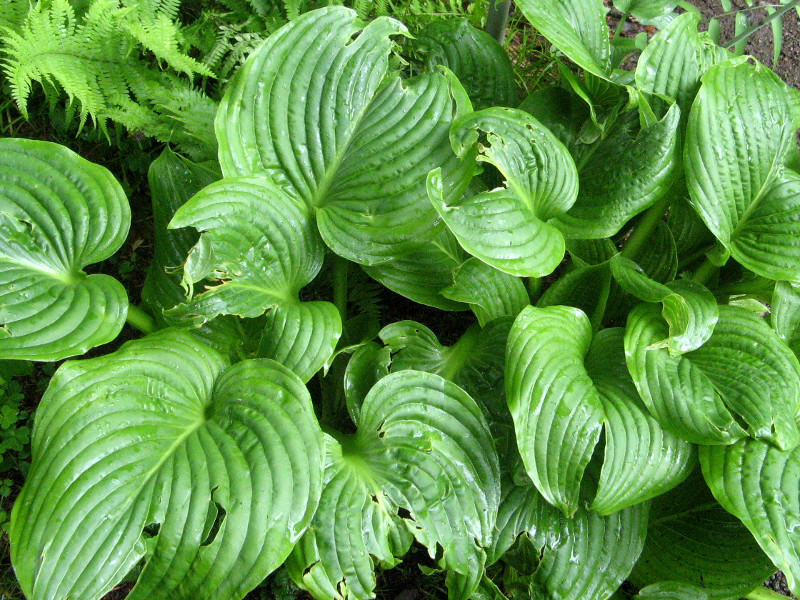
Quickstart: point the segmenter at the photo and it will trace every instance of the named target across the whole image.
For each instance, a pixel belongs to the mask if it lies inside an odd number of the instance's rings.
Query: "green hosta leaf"
[[[776,567],[784,572],[790,589],[796,593],[800,588],[800,499],[797,494],[800,483],[800,450],[781,450],[759,440],[747,439],[723,448],[701,447],[700,458],[704,476],[714,495],[723,507],[741,520]]]
[[[636,260],[640,267],[651,279],[663,283],[667,283],[675,280],[678,270],[678,260],[676,244],[671,231],[664,221],[658,223],[646,245],[637,253]]]
[[[767,67],[748,63],[745,59],[733,59],[714,66],[702,78],[703,84],[693,105],[689,119],[685,157],[688,186],[694,206],[706,225],[737,261],[759,275],[778,280],[800,280],[800,175],[783,167],[785,157],[794,144],[795,129],[789,88]]]
[[[537,306],[542,307],[563,305],[576,307],[591,317],[592,324],[595,329],[599,329],[599,321],[606,312],[612,284],[612,279],[608,263],[604,262],[596,265],[581,267],[569,271],[554,282],[545,292],[537,302]]]
[[[667,223],[673,238],[678,256],[682,261],[692,255],[702,258],[703,254],[697,253],[709,247],[716,241],[714,237],[684,197],[673,201],[670,206]]]
[[[639,119],[635,112],[625,113],[613,124],[607,136],[594,142],[575,157],[579,174],[579,192],[577,200],[566,215],[558,217],[558,227],[567,237],[588,238],[605,238],[616,234],[633,217],[648,208],[668,192],[679,169],[680,159],[679,133],[680,111],[677,104],[673,104],[662,118],[645,128],[639,128]]]
[[[701,16],[687,11],[673,20],[651,40],[639,58],[635,75],[637,87],[651,94],[660,94],[674,99],[678,104],[682,112],[686,115],[700,86],[700,77],[716,62],[723,59],[727,52],[712,42],[707,35],[697,32]],[[640,0],[633,3],[640,5],[645,4]]]
[[[518,92],[516,78],[509,55],[497,41],[485,32],[472,26],[467,19],[450,19],[433,22],[427,25],[409,42],[411,50],[424,58],[427,68],[433,70],[438,65],[442,65],[450,69],[462,83],[476,110],[497,106],[516,106],[518,102]]]
[[[472,257],[453,271],[454,283],[440,292],[446,297],[453,300],[468,303],[477,317],[481,327],[498,318],[505,317],[514,317],[530,303],[528,293],[522,280],[502,272]]]
[[[591,117],[590,109],[585,100],[561,87],[551,86],[545,86],[529,95],[520,105],[519,109],[532,114],[536,119],[556,136],[568,149],[573,157],[577,156],[580,148],[586,144],[592,142],[596,137],[586,125]]]
[[[505,350],[512,319],[502,318],[491,322],[482,328],[474,325],[452,346],[442,346],[433,332],[422,324],[411,321],[403,321],[391,324],[382,329],[379,336],[393,354],[391,371],[416,370],[434,373],[459,385],[475,399],[495,422],[509,422],[503,387],[505,360]]]
[[[777,282],[774,289],[771,305],[771,325],[781,339],[790,346],[797,356],[800,346],[800,289],[797,284],[786,282]]]
[[[323,438],[309,396],[301,381],[283,366],[266,359],[244,361],[228,368],[222,356],[185,333],[168,330],[126,344],[116,353],[96,359],[66,363],[56,373],[37,411],[31,471],[13,510],[10,533],[13,563],[25,594],[33,600],[96,599],[112,588],[143,557],[147,563],[129,599],[185,598],[238,600],[282,563],[312,518],[322,487]]]
[[[0,352],[4,358],[53,361],[81,354],[94,347],[111,341],[118,335],[126,319],[128,302],[125,290],[118,281],[104,274],[85,275],[83,268],[112,256],[126,240],[130,223],[130,208],[121,186],[106,169],[85,160],[66,148],[53,143],[9,138],[0,140]]]
[[[348,411],[353,422],[358,422],[362,405],[365,397],[377,381],[389,374],[389,367],[391,363],[390,347],[381,347],[377,342],[370,341],[354,351],[349,361],[344,374],[344,390]]]
[[[671,14],[678,4],[678,0],[615,0],[614,5],[618,10],[624,13],[629,13],[638,19],[649,21]]]
[[[567,249],[572,259],[577,267],[595,266],[607,261],[617,254],[618,250],[611,239],[607,238],[593,240],[571,239],[566,242]]]
[[[260,351],[262,355],[283,361],[306,381],[331,358],[342,329],[339,313],[332,304],[325,302],[299,303],[298,292],[315,277],[322,265],[324,247],[305,208],[282,188],[265,178],[227,178],[207,187],[182,206],[175,214],[170,227],[191,226],[203,232],[200,241],[210,248],[214,275],[219,284],[165,313],[168,318],[202,323],[220,314],[230,314],[253,318],[270,309]],[[193,279],[190,273],[184,272],[184,279]]]
[[[585,70],[600,77],[607,77],[609,72],[610,50],[608,26],[605,19],[606,10],[601,0],[520,0],[517,6],[538,32],[569,58]]]
[[[710,337],[719,318],[719,309],[714,295],[700,284],[687,280],[673,281],[665,285],[650,279],[633,261],[618,255],[610,263],[612,272],[615,278],[624,289],[638,298],[646,302],[662,304],[662,316],[669,325],[669,336],[665,339],[651,344],[650,348],[666,347],[673,356],[700,348]]]
[[[265,175],[289,190],[313,211],[322,237],[337,254],[361,264],[377,264],[409,253],[434,235],[435,213],[426,198],[426,176],[433,168],[442,168],[447,196],[460,197],[474,169],[468,160],[463,166],[451,151],[447,137],[450,125],[460,110],[451,96],[465,93],[450,89],[459,85],[454,79],[436,71],[405,81],[389,69],[389,55],[393,46],[392,37],[407,32],[403,24],[383,16],[364,26],[350,9],[334,6],[306,13],[271,35],[240,69],[222,101],[216,120],[222,169],[225,177]]]
[[[710,600],[708,593],[700,587],[689,583],[674,581],[667,581],[649,585],[639,591],[633,600]]]
[[[361,408],[357,432],[333,442],[320,507],[307,534],[298,545],[289,561],[290,575],[320,600],[334,598],[366,599],[374,595],[374,562],[393,565],[409,544],[400,533],[407,530],[435,556],[437,546],[442,548],[440,566],[463,576],[482,573],[499,503],[499,468],[491,434],[477,404],[456,385],[428,372],[404,371],[381,378],[365,398]],[[468,599],[473,589],[462,588],[462,594],[451,594],[452,598]],[[477,577],[472,588],[481,580]]]
[[[467,257],[450,231],[445,229],[435,238],[410,254],[388,262],[363,268],[368,275],[391,290],[416,302],[444,310],[455,311],[468,310],[468,305],[444,297],[440,292],[453,283],[453,272]]]
[[[728,306],[719,306],[720,315],[711,337],[701,348],[679,356],[671,356],[667,350],[655,346],[668,336],[667,327],[654,306],[641,304],[629,315],[625,343],[628,367],[641,396],[650,411],[663,427],[694,443],[729,444],[745,434],[730,411],[739,415],[748,426],[750,435],[788,448],[797,445],[800,437],[794,418],[800,399],[800,368],[795,357],[761,318],[745,309]]]
[[[713,498],[697,469],[688,480],[670,492],[652,501],[645,548],[629,579],[637,586],[661,589],[662,595],[649,595],[644,597],[680,600],[698,600],[706,593],[708,600],[738,600],[765,580],[775,569],[756,543],[752,536],[737,518],[725,511]],[[690,592],[694,587],[699,589],[698,595],[680,595],[682,591]]]
[[[515,486],[505,492],[498,515],[499,537],[506,541],[503,546],[516,540],[521,532],[520,542],[529,545],[532,557],[517,566],[523,570],[518,584],[527,598],[538,600],[605,600],[617,589],[630,572],[641,552],[645,539],[649,502],[618,511],[608,516],[601,516],[585,508],[580,508],[572,519],[566,519],[540,496],[533,486]]]
[[[493,108],[466,115],[454,123],[451,135],[454,150],[461,156],[468,156],[478,139],[478,131],[486,134],[486,142],[479,145],[478,161],[490,163],[498,168],[506,181],[506,187],[481,193],[448,205],[440,175],[434,172],[428,178],[428,192],[434,206],[463,247],[474,256],[500,270],[513,275],[538,277],[551,273],[562,260],[564,253],[564,238],[548,221],[566,211],[574,203],[577,192],[577,173],[567,150],[548,130],[527,113],[515,109]]]
[[[599,393],[606,419],[604,459],[596,494],[590,508],[604,516],[662,494],[677,485],[689,475],[696,464],[695,450],[692,445],[664,429],[651,417],[642,403],[626,370],[623,340],[624,332],[622,328],[601,330],[594,338],[586,358],[586,370]]]
[[[528,307],[516,320],[509,336],[506,354],[506,392],[517,436],[517,443],[525,469],[542,495],[570,516],[578,509],[581,482],[603,428],[606,432],[606,454],[594,507],[599,512],[610,513],[649,498],[675,486],[685,477],[693,459],[689,445],[666,432],[647,414],[625,369],[621,330],[605,330],[593,338],[589,319],[580,310],[562,306],[543,308]]]

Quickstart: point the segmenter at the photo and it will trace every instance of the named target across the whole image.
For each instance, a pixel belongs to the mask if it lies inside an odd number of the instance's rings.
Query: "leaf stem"
[[[746,595],[745,598],[749,600],[786,600],[787,597],[777,592],[765,587],[758,587]]]
[[[744,40],[757,31],[775,19],[780,17],[786,12],[799,5],[800,5],[800,0],[792,0],[771,14],[769,14],[760,22],[746,29],[729,41],[722,47],[729,48]]]
[[[612,39],[616,39],[620,35],[623,30],[625,24],[630,16],[630,12],[625,12],[620,19],[617,26]]]
[[[669,204],[670,195],[665,195],[647,210],[631,234],[621,252],[622,256],[633,261],[643,246],[647,243],[658,224],[663,219]]]
[[[347,303],[348,291],[347,287],[348,269],[349,264],[347,260],[334,254],[333,263],[333,302],[339,311],[343,324],[346,319],[347,313]]]
[[[711,262],[707,257],[704,261],[693,274],[692,279],[698,283],[705,284],[718,268],[718,267]]]
[[[134,305],[129,303],[126,320],[130,325],[146,334],[152,333],[158,329],[158,326],[153,317],[140,308]]]
[[[511,0],[490,0],[488,9],[486,27],[486,32],[490,35],[502,45],[504,42],[509,14],[510,10]]]

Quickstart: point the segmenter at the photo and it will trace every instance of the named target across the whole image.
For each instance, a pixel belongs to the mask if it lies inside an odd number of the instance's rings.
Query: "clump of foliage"
[[[24,593],[33,600],[97,599],[130,573],[138,579],[128,598],[240,599],[278,568],[318,600],[373,598],[377,571],[397,566],[414,542],[426,549],[452,600],[518,598],[605,600],[627,580],[642,598],[740,598],[780,567],[795,591],[800,577],[800,362],[800,171],[796,140],[800,99],[765,66],[715,46],[690,12],[670,19],[641,53],[635,72],[618,68],[634,46],[611,42],[600,0],[519,0],[519,9],[559,53],[560,82],[539,86],[520,103],[514,69],[499,43],[461,19],[429,24],[411,41],[403,23],[384,16],[365,23],[348,7],[330,6],[302,14],[274,32],[251,54],[226,87],[214,123],[219,160],[197,163],[166,149],[149,170],[156,244],[140,307],[131,304],[122,283],[94,268],[119,250],[130,227],[130,208],[120,184],[103,168],[54,143],[0,139],[0,353],[15,360],[56,361],[116,340],[126,321],[147,334],[101,356],[65,362],[56,372],[36,413],[30,472],[11,515],[11,556]],[[433,324],[404,319],[386,323],[368,278],[414,302],[453,315],[462,335],[445,343]]]

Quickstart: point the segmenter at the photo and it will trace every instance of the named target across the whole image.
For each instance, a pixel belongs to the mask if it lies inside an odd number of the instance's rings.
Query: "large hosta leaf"
[[[361,404],[357,434],[337,436],[339,441],[331,441],[326,482],[318,511],[311,526],[290,557],[289,570],[295,581],[321,600],[373,598],[375,561],[392,565],[408,546],[403,528],[429,549],[432,557],[438,553],[439,566],[474,581],[470,587],[459,586],[460,593],[451,592],[451,597],[466,600],[480,581],[499,503],[499,466],[489,428],[477,404],[456,385],[428,372],[405,371],[380,378]]]
[[[184,281],[214,277],[218,284],[165,313],[168,318],[200,324],[221,314],[230,314],[246,317],[257,317],[270,310],[261,348],[262,355],[280,360],[307,381],[332,355],[342,329],[341,319],[335,307],[327,302],[300,303],[298,292],[315,277],[321,267],[324,256],[324,247],[306,207],[289,195],[285,189],[265,178],[249,177],[224,179],[205,188],[180,208],[170,224],[173,228],[191,226],[203,232],[198,243],[191,252],[184,271]],[[205,266],[196,273],[188,267],[196,254],[200,257],[196,262]]]
[[[663,583],[667,588],[669,582],[680,582],[686,586],[696,586],[712,600],[738,600],[765,580],[775,569],[751,535],[738,519],[724,510],[711,494],[698,469],[682,485],[652,501],[645,548],[629,579],[636,585],[642,587]],[[699,599],[703,596],[664,596],[652,597]]]
[[[501,555],[517,540],[517,548],[504,558],[511,565],[507,570],[506,586],[510,584],[523,593],[522,597],[538,600],[606,600],[629,574],[640,554],[645,540],[649,503],[626,508],[607,516],[602,516],[583,507],[578,510],[573,518],[565,519],[559,511],[547,503],[534,486],[509,485],[505,490],[498,515],[498,537],[500,541],[493,551],[493,557]],[[521,551],[526,551],[530,556],[520,562],[517,558]]]
[[[761,318],[745,309],[729,306],[719,306],[719,319],[709,340],[699,349],[674,357],[660,343],[669,336],[667,326],[654,305],[639,305],[629,316],[625,341],[628,366],[641,396],[653,416],[667,429],[694,443],[728,444],[745,435],[731,411],[740,416],[752,436],[789,448],[800,442],[800,433],[794,419],[800,400],[800,368],[795,357]]]
[[[80,354],[117,337],[126,319],[128,302],[125,290],[118,281],[104,274],[85,275],[83,268],[112,256],[125,241],[130,224],[130,208],[121,186],[106,169],[85,160],[66,148],[52,143],[18,139],[0,139],[0,353],[5,358],[36,360],[57,360]]]
[[[10,533],[13,563],[25,594],[33,600],[97,599],[144,558],[146,563],[130,599],[240,599],[281,563],[311,520],[322,488],[323,439],[307,392],[301,381],[283,366],[267,359],[248,360],[227,368],[225,359],[187,334],[171,329],[128,343],[111,356],[65,364],[56,373],[37,411],[30,473],[13,510]]]
[[[798,492],[800,485],[800,450],[781,450],[759,440],[747,439],[725,447],[701,447],[700,456],[704,476],[715,497],[725,508],[741,520],[776,567],[782,570],[786,576],[790,588],[796,593],[800,590],[800,499]]]
[[[514,109],[492,108],[466,115],[454,123],[451,135],[454,149],[463,158],[471,154],[480,132],[485,133],[485,142],[479,145],[478,160],[496,166],[506,180],[506,187],[482,193],[448,204],[441,178],[434,171],[429,178],[428,190],[433,205],[464,248],[474,256],[500,270],[513,275],[538,277],[550,274],[562,260],[565,248],[563,235],[548,221],[566,212],[576,200],[578,182],[575,166],[567,150],[553,134],[527,113]]]
[[[340,255],[363,264],[376,264],[406,254],[434,235],[435,214],[426,198],[425,180],[429,171],[440,166],[444,172],[445,186],[457,199],[466,187],[473,166],[461,166],[446,140],[450,124],[460,110],[453,99],[451,87],[459,83],[437,71],[406,81],[389,69],[389,55],[393,45],[392,37],[406,32],[404,25],[383,16],[364,26],[351,9],[335,6],[308,12],[271,35],[240,69],[220,105],[216,123],[222,169],[225,177],[264,175],[289,188],[315,213],[318,227],[327,245]]]
[[[441,64],[452,71],[463,85],[476,110],[497,106],[515,107],[518,103],[516,76],[509,55],[499,43],[487,33],[471,25],[467,19],[449,19],[432,22],[425,27],[409,42],[412,51],[424,58],[426,65],[430,70]]]
[[[795,143],[795,127],[790,89],[771,71],[762,65],[734,59],[716,65],[702,77],[702,86],[692,107],[688,125],[685,157],[687,182],[694,206],[707,226],[738,262],[759,275],[778,280],[800,280],[800,175],[784,167],[785,157]]]
[[[543,308],[528,307],[517,318],[509,336],[506,354],[506,392],[517,436],[517,444],[527,472],[542,495],[570,516],[577,510],[583,476],[604,427],[606,431],[606,454],[595,503],[597,511],[609,513],[649,498],[677,485],[687,474],[693,457],[689,445],[663,430],[644,410],[624,366],[621,330],[606,330],[593,338],[589,318],[578,309],[561,306]]]

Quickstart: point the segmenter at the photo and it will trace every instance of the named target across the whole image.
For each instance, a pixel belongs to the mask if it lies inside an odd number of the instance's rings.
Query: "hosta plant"
[[[108,352],[61,365],[36,413],[30,473],[12,512],[11,557],[23,591],[31,600],[98,599],[125,577],[137,580],[129,598],[239,600],[278,567],[318,600],[373,598],[379,569],[394,568],[416,542],[432,557],[425,571],[441,570],[453,600],[519,598],[602,600],[611,597],[733,600],[749,593],[777,568],[800,591],[800,342],[800,159],[794,140],[800,117],[798,96],[763,65],[713,46],[691,12],[674,17],[644,48],[634,72],[618,68],[630,46],[610,42],[601,0],[520,0],[518,7],[555,48],[562,80],[520,99],[510,60],[492,38],[462,21],[442,21],[415,34],[390,17],[362,24],[351,9],[333,6],[301,15],[269,37],[234,76],[215,119],[219,163],[195,164],[167,149],[150,168],[156,245],[140,308],[131,305],[124,287],[95,267],[121,247],[131,220],[122,189],[105,169],[47,141],[0,140],[0,350],[3,359],[62,360],[114,340],[126,320],[146,334]],[[418,323],[400,297],[440,310],[434,322]]]

